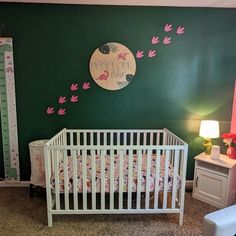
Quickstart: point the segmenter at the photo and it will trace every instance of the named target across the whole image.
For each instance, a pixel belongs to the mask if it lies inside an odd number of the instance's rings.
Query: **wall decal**
[[[156,55],[156,50],[150,50],[148,54],[148,57],[152,58],[150,57],[155,57]]]
[[[138,50],[137,54],[136,52],[136,56],[137,58],[141,58],[145,55],[142,54],[145,52]]]
[[[151,44],[154,45],[160,46],[162,45],[158,43],[161,41],[163,45],[168,45],[172,43],[172,39],[173,33],[172,36],[168,35],[164,36],[162,39],[158,36],[154,35],[151,40]],[[171,31],[174,29],[172,24],[165,24],[164,28],[164,32],[170,33],[171,35]],[[185,27],[183,26],[178,26],[176,30],[176,34],[179,35],[181,35],[185,33]],[[140,59],[144,57],[143,50],[139,49],[136,53],[136,58]],[[150,49],[148,55],[149,58],[155,57],[156,55],[156,51],[154,49]]]
[[[72,94],[71,96],[70,94],[70,99],[68,100],[70,103],[67,102],[67,100],[66,96],[60,96],[57,100],[59,104],[63,104],[67,103],[67,106],[71,103],[75,104],[76,103],[79,101],[78,95],[74,94]],[[67,114],[66,112],[68,110],[65,108],[59,108],[59,109],[56,114],[53,106],[48,106],[46,110],[46,114],[49,115],[58,114],[56,115],[63,116]],[[72,83],[70,86],[70,91],[72,91],[74,92],[78,90],[79,86],[79,84],[77,83]],[[83,88],[83,90],[88,90],[90,87],[90,83],[88,82],[84,82],[82,86]]]
[[[185,32],[185,28],[181,26],[179,26],[176,32],[178,35],[179,33],[179,35],[184,33]]]
[[[166,24],[164,28],[165,33],[166,32],[168,32],[172,31],[172,24]]]
[[[151,39],[151,43],[155,45],[155,44],[159,43],[159,37],[157,36],[153,36],[152,41]]]
[[[163,40],[163,44],[167,45],[171,43],[171,37],[166,36]]]
[[[78,102],[78,96],[74,95],[72,95],[71,100],[71,102],[76,103],[74,102]]]
[[[84,82],[83,87],[84,90],[86,90],[90,88],[90,83],[88,83]]]
[[[123,88],[129,84],[133,80],[136,70],[136,62],[134,57],[131,51],[125,46],[119,43],[113,42],[109,42],[97,48],[93,53],[90,59],[89,67],[91,75],[96,84],[105,89],[110,90],[118,90]]]
[[[53,114],[54,112],[54,107],[48,107],[47,110],[47,114]]]
[[[66,113],[66,109],[60,108],[58,111],[58,115],[65,115]]]
[[[67,102],[65,95],[64,97],[62,96],[61,95],[58,101],[61,105],[62,104],[66,102]]]
[[[70,86],[71,91],[75,91],[78,90],[78,84],[76,83],[72,83],[71,88]]]

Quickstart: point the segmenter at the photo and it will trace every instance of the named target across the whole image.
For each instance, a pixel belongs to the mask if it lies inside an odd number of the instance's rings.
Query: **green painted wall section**
[[[21,180],[29,180],[30,174],[30,164],[28,143],[34,140],[51,137],[64,127],[69,128],[161,128],[165,127],[171,130],[183,139],[189,144],[188,168],[187,179],[193,179],[194,156],[202,151],[201,139],[198,135],[199,124],[201,119],[216,119],[220,121],[221,132],[228,132],[230,127],[233,92],[233,87],[235,79],[236,45],[236,9],[180,8],[150,7],[122,7],[65,5],[21,4],[8,4],[0,3],[0,23],[5,25],[10,36],[14,38],[14,52],[17,107],[21,174]],[[137,61],[137,71],[134,81],[124,89],[117,91],[107,91],[97,86],[90,77],[88,62],[92,53],[101,44],[115,41],[124,44],[135,54],[139,50],[144,50],[145,57]],[[79,83],[80,87],[77,93],[80,100],[78,104],[66,103],[67,115],[62,117],[54,114],[49,116],[45,112],[48,106],[60,107],[56,100],[61,96],[71,96],[70,85],[75,82]],[[175,28],[180,25],[185,26],[186,30],[185,34],[178,36],[173,32],[169,33],[173,42],[169,45],[151,45],[150,41],[153,35],[159,35],[162,39],[166,34],[162,31],[165,23],[172,23]],[[148,49],[157,49],[157,56],[153,58],[147,58]],[[91,89],[86,91],[81,89],[81,84],[86,81],[91,83]],[[218,138],[215,143],[220,144],[224,152],[222,141]]]

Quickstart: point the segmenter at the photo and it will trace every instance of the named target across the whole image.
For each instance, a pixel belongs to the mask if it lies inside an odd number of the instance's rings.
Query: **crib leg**
[[[48,227],[52,227],[52,215],[49,211],[48,214]]]
[[[183,210],[182,210],[179,217],[179,224],[182,228],[183,224],[183,219],[184,213],[183,215]]]

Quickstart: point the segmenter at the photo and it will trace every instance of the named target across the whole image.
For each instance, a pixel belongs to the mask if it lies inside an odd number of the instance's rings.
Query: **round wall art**
[[[134,78],[136,70],[136,62],[134,57],[131,51],[125,46],[119,43],[115,42],[109,42],[97,48],[93,53],[90,59],[89,68],[90,66],[90,72],[93,79],[99,86],[105,89],[110,90],[118,90],[123,88],[127,86]]]

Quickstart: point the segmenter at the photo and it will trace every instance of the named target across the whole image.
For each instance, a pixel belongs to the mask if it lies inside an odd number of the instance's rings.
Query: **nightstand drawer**
[[[209,171],[216,172],[219,174],[224,174],[222,175],[228,176],[229,170],[228,168],[216,165],[213,165],[213,164],[201,161],[198,160],[197,163],[197,169],[198,167]]]

